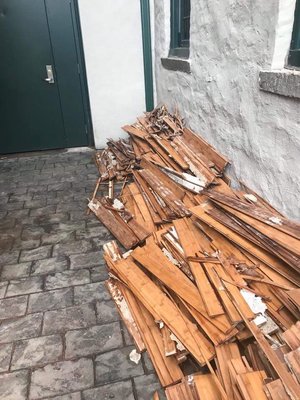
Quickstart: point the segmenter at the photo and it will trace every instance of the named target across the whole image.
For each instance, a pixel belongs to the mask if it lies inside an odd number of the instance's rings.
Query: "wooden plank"
[[[236,210],[225,205],[218,203],[221,207],[231,214],[235,216],[240,220],[274,241],[291,252],[295,254],[300,256],[300,240],[282,231],[278,230],[277,226],[266,225],[265,223],[258,220],[253,217]]]
[[[209,325],[213,324],[218,329],[225,334],[230,332],[232,330],[232,326],[226,315],[219,315],[213,318],[210,318],[207,313],[201,297],[195,285],[186,277],[184,273],[168,260],[155,243],[149,238],[147,241],[147,245],[142,248],[137,248],[132,254],[133,257],[167,286],[180,296],[184,301],[194,308],[208,321]],[[176,284],[180,281],[180,285]]]
[[[249,372],[237,375],[237,384],[242,395],[245,400],[268,400],[266,395],[264,391],[264,381],[267,377],[264,371],[252,371],[254,372]]]
[[[252,226],[239,219],[228,211],[224,211],[226,206],[223,206],[224,210],[213,208],[207,210],[206,212],[216,220],[227,227],[246,239],[251,242],[270,253],[275,255],[280,258],[292,267],[295,271],[299,272],[299,257],[269,237],[265,235],[258,230]]]
[[[138,223],[143,223],[148,231],[152,232],[156,230],[155,225],[148,207],[136,183],[132,182],[131,184],[127,186],[130,193],[133,198],[134,202],[134,206],[135,210],[139,210],[138,211],[142,218],[138,219]]]
[[[171,145],[169,141],[157,135],[153,135],[152,137],[156,142],[168,155],[170,157],[184,170],[188,170],[189,166],[188,165],[180,155],[180,154],[176,152],[174,148]]]
[[[136,136],[141,139],[145,139],[148,134],[144,130],[140,129],[137,128],[137,127],[129,125],[126,125],[122,127],[123,130],[128,133],[132,135]]]
[[[135,297],[129,289],[124,288],[124,294],[127,302],[133,315],[142,337],[151,360],[157,373],[162,386],[164,387],[178,382],[183,378],[183,374],[177,363],[176,357],[172,356],[166,356],[165,353],[164,341],[159,328],[156,324],[153,317],[149,312]]]
[[[181,167],[179,167],[177,163],[164,152],[164,151],[156,142],[152,137],[148,137],[147,140],[148,143],[151,147],[153,149],[154,153],[158,155],[163,162],[165,167],[166,166],[170,167],[173,169],[179,171],[181,171]]]
[[[185,190],[182,188],[177,184],[170,178],[159,168],[154,164],[142,159],[141,163],[140,165],[146,170],[151,172],[156,178],[158,180],[173,193],[178,200],[182,200],[184,198],[185,194]]]
[[[299,240],[300,238],[300,224],[283,217],[279,217],[275,214],[261,207],[259,207],[254,204],[250,204],[240,200],[235,197],[228,196],[222,193],[208,192],[208,197],[219,204],[220,203],[224,204],[234,209],[260,221],[274,228],[294,237]]]
[[[232,303],[232,302],[227,292],[225,291],[224,290],[222,282],[220,278],[216,272],[216,264],[208,263],[203,263],[203,265],[209,277],[209,278],[218,294],[221,300],[223,306],[226,311],[227,314],[233,325],[236,325],[242,321],[241,317]]]
[[[166,388],[165,392],[167,400],[200,400],[196,398],[195,397],[191,391],[190,387],[187,385],[185,381]]]
[[[223,396],[218,387],[212,374],[196,374],[198,375],[194,375],[194,381],[200,400],[221,400],[226,398],[227,397]],[[230,396],[227,400],[231,400]]]
[[[279,257],[291,266],[298,271],[298,267],[299,259],[295,254],[290,252],[284,247],[279,244],[270,238],[260,232],[252,226],[240,220],[236,216],[229,214],[231,213],[225,210],[225,206],[223,206],[224,210],[219,209],[215,208],[213,205],[203,204],[206,209],[206,213],[225,226],[239,235],[245,238],[249,241],[270,253],[272,253]]]
[[[210,343],[197,329],[195,325],[185,318],[174,304],[150,278],[134,263],[132,257],[127,258],[113,263],[113,270],[132,291],[135,295],[155,318],[164,322],[185,347],[201,365],[205,365],[206,361],[212,359],[214,355],[214,351],[213,347]]]
[[[170,262],[155,243],[148,242],[146,247],[139,247],[134,250],[131,255],[137,261],[157,278],[176,293],[189,304],[202,314],[205,310],[198,291],[194,284],[186,277],[184,273],[177,268],[174,264]]]
[[[216,151],[217,150],[207,142],[199,135],[198,135],[188,128],[184,128],[184,132],[183,137],[185,141],[189,144],[194,151],[202,154],[206,157],[221,171],[223,171],[229,162],[227,158]]]
[[[164,211],[158,203],[152,192],[151,192],[143,179],[139,174],[137,171],[133,171],[134,180],[138,187],[140,192],[142,195],[145,202],[146,203],[154,223],[155,224],[161,224],[166,217],[166,213]]]
[[[103,206],[99,201],[95,199],[94,201],[89,202],[88,206],[94,213],[98,218],[107,228],[120,242],[126,249],[130,249],[139,243],[139,240],[128,226],[126,223],[116,223],[116,218],[112,210],[110,210]]]
[[[295,350],[300,347],[300,327],[297,326],[300,324],[299,322],[297,325],[293,325],[288,329],[284,332],[283,331],[282,336],[284,340],[289,346],[292,350]]]
[[[145,227],[145,224],[139,224],[135,218],[133,217],[134,218],[130,218],[127,222],[128,227],[132,230],[135,235],[139,240],[141,242],[145,241],[146,238],[151,235],[152,232]]]
[[[300,288],[296,289],[293,289],[288,291],[287,294],[296,306],[300,309]]]
[[[176,344],[171,338],[171,333],[169,329],[164,325],[161,329],[161,331],[164,347],[166,357],[167,356],[175,355],[177,352],[176,348]]]
[[[239,308],[237,304],[233,298],[232,300],[240,314],[243,319],[246,326],[251,332],[255,338],[263,352],[278,375],[281,380],[287,392],[292,400],[300,400],[300,386],[294,380],[291,374],[288,373],[279,358],[266,339],[260,329],[256,326],[254,322],[250,322]]]
[[[230,374],[228,366],[228,361],[233,359],[237,359],[241,357],[238,347],[236,343],[228,343],[215,347],[218,364],[218,369],[220,373],[223,385],[229,399],[233,399],[234,396],[233,389],[230,377]]]
[[[189,261],[189,265],[190,267],[199,291],[209,316],[214,316],[224,314],[224,311],[209,281],[201,264],[196,262]],[[186,257],[199,256],[200,245],[196,240],[195,236],[193,233],[193,224],[191,220],[186,218],[174,221],[174,225],[177,232],[178,236]]]
[[[110,294],[116,305],[121,317],[133,339],[139,352],[143,352],[146,348],[141,336],[140,332],[137,326],[132,314],[124,297],[121,290],[122,286],[116,279],[110,279],[105,282],[105,284]]]
[[[203,182],[203,186],[208,187],[215,180],[215,176],[209,168],[209,166],[205,163],[184,143],[180,137],[176,137],[172,143],[173,147],[181,154],[184,160],[189,166],[189,168],[194,175],[199,178]]]
[[[296,378],[299,384],[300,382],[300,347],[295,350],[289,353],[284,355],[284,358],[291,371],[292,371]]]
[[[227,290],[230,294],[230,298],[234,298],[239,307],[239,309],[241,309],[243,313],[249,320],[254,318],[255,316],[237,287],[230,279],[230,278],[226,272],[221,264],[215,264],[213,267],[215,272],[222,281]]]
[[[218,221],[211,216],[206,213],[206,207],[202,205],[203,206],[197,206],[190,209],[193,214],[202,221],[222,234],[227,238],[266,264],[271,268],[296,284],[300,285],[299,274],[295,274],[279,260],[266,251],[260,248],[240,235],[228,228]]]
[[[153,400],[160,400],[160,398],[158,392],[156,391],[153,396]]]
[[[225,317],[224,321],[229,322],[224,324],[220,323],[223,321],[216,321],[216,318],[210,319],[207,315],[207,317],[198,312],[192,307],[185,303],[186,307],[191,314],[194,319],[198,324],[199,326],[206,334],[214,344],[215,346],[225,342],[235,336],[239,332],[232,325],[229,320],[228,321]]]
[[[254,263],[249,260],[240,250],[238,247],[231,242],[224,236],[212,228],[207,225],[202,223],[201,228],[205,233],[211,240],[211,242],[215,249],[217,249],[219,253],[219,258],[226,271],[227,271],[233,281],[245,286],[247,285],[245,281],[237,271],[234,265],[245,264],[253,267]]]
[[[280,379],[276,379],[278,380],[275,380],[266,384],[266,389],[269,393],[271,397],[271,400],[290,400],[290,398],[285,390],[283,385]]]

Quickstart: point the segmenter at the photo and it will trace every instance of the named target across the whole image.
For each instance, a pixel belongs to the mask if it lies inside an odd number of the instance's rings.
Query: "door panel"
[[[59,101],[57,85],[51,85],[44,81],[46,77],[46,65],[54,65],[53,61],[44,3],[39,0],[0,0],[0,92],[0,152],[5,153],[21,151],[35,150],[66,146],[62,116]]]
[[[77,28],[73,24],[70,9],[70,0],[0,0],[0,153],[6,153],[87,145],[88,141],[85,129],[85,116],[82,101],[82,94],[78,72],[77,50],[75,45],[74,32]],[[55,84],[50,84],[44,80],[47,76],[46,65],[53,65]]]
[[[73,12],[72,3],[70,0],[45,0],[51,40],[52,44],[61,103],[64,119],[64,123],[67,141],[68,146],[81,146],[87,144],[86,129],[83,100],[83,96],[79,74],[80,72],[75,38],[77,34],[75,16]]]

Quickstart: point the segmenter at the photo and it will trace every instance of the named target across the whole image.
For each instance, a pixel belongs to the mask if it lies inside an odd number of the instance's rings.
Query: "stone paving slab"
[[[24,316],[26,312],[28,299],[28,296],[19,296],[15,298],[7,298],[0,300],[0,321],[3,320],[17,317]]]
[[[108,275],[102,255],[102,245],[114,238],[94,215],[86,213],[86,198],[92,194],[98,174],[92,159],[92,151],[73,152],[55,151],[4,159],[0,160],[0,382],[0,400],[152,400],[153,392],[159,385],[149,358],[145,353],[137,366],[130,360],[129,355],[134,348],[133,341],[122,321],[104,285]]]
[[[63,348],[63,344],[61,336],[57,335],[47,336],[35,338],[18,342],[15,347],[11,363],[11,370],[21,369],[30,367],[34,367],[47,364],[52,363],[59,360],[62,355]]]
[[[75,392],[77,393],[71,393],[66,395],[51,397],[51,399],[49,398],[44,399],[46,400],[81,400],[81,393],[79,392]],[[98,400],[100,400],[99,398]]]
[[[72,286],[85,284],[90,283],[90,274],[88,270],[78,270],[74,271],[66,271],[47,276],[46,278],[45,285],[45,289],[49,290],[54,289],[62,288]]]
[[[0,345],[0,373],[3,372],[7,372],[9,368],[10,364],[12,349],[13,346],[12,343],[8,343],[10,344],[4,344]]]
[[[135,390],[136,388],[137,395],[139,400],[149,400],[155,391],[159,390],[160,386],[157,380],[157,377],[153,374],[149,374],[151,375],[144,375],[137,377],[134,378]],[[164,392],[163,394],[162,391],[159,392],[160,396],[160,400],[164,400],[165,399]]]
[[[59,310],[49,311],[44,314],[43,334],[49,334],[61,332],[73,329],[83,328],[95,325],[96,323],[96,318],[95,309],[92,304],[85,304],[87,305],[70,307]]]
[[[77,304],[82,304],[89,303],[93,301],[97,301],[110,300],[110,296],[107,290],[106,290],[104,282],[96,282],[98,283],[93,283],[74,287],[74,303]]]
[[[33,264],[31,270],[31,275],[38,275],[53,274],[53,273],[65,271],[68,267],[68,261],[66,257],[62,256],[58,257],[50,258],[33,262]]]
[[[95,326],[81,330],[75,330],[67,332],[65,336],[66,347],[65,352],[65,358],[68,359],[85,356],[93,354],[102,353],[122,346],[123,344],[122,334],[120,328],[120,324],[118,322],[110,324]]]
[[[67,287],[69,288],[60,289],[39,293],[31,294],[29,297],[28,312],[31,313],[54,310],[69,307],[73,305],[73,287]]]
[[[3,298],[4,298],[8,284],[7,280],[6,282],[0,282],[0,299]]]
[[[99,250],[95,252],[91,252],[86,254],[81,254],[71,255],[70,257],[71,265],[71,269],[79,269],[89,267],[94,267],[102,263],[102,256]]]
[[[91,276],[91,282],[96,282],[103,281],[107,279],[108,279],[108,272],[106,266],[103,265],[103,266],[91,268],[90,270]]]
[[[120,320],[120,316],[119,313],[116,308],[115,303],[111,300],[107,301],[104,301],[96,302],[97,323],[102,324],[118,321]]]
[[[98,400],[102,399],[125,400],[135,400],[133,392],[132,382],[130,381],[115,382],[117,383],[110,384],[95,388],[83,391],[83,400]]]
[[[14,280],[10,281],[6,294],[6,297],[17,296],[18,296],[26,294],[34,293],[42,291],[43,283],[43,278],[38,276],[34,277],[22,278],[18,280]]]
[[[0,374],[0,400],[27,400],[27,392],[29,372],[25,370],[23,371],[19,371],[11,373]]]
[[[65,361],[53,364],[50,364],[40,369],[34,370],[31,376],[31,381],[29,399],[31,400],[40,399],[51,396],[64,394],[73,391],[85,389],[93,386],[94,384],[93,363],[91,359],[83,358],[75,361]]]
[[[19,318],[15,319],[11,319],[3,321],[0,326],[0,343],[6,343],[38,336],[41,331],[43,316],[40,312],[36,314],[29,315]]]
[[[95,370],[96,382],[97,384],[102,385],[111,381],[117,381],[126,379],[144,374],[143,368],[141,363],[136,364],[130,360],[129,356],[131,352],[134,348],[133,346],[129,346],[98,355],[95,360],[96,372]]]
[[[28,276],[30,273],[31,262],[26,262],[28,263],[22,263],[11,265],[7,265],[3,266],[1,273],[1,280],[4,281],[11,279],[23,278],[24,277]]]
[[[50,257],[52,249],[51,245],[47,245],[49,246],[41,246],[35,249],[29,250],[24,250],[21,252],[20,261],[22,262],[38,260],[43,259]]]
[[[52,397],[47,397],[45,400],[81,400],[81,393],[79,392],[75,392],[77,393],[72,393],[61,395],[63,396],[58,396]],[[99,398],[98,400],[100,400]]]

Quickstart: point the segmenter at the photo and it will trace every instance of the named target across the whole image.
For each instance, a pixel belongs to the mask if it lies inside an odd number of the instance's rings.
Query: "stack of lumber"
[[[121,180],[129,174],[131,170],[135,163],[135,156],[130,140],[123,140],[121,139],[117,141],[108,140],[106,149],[96,152],[95,157],[95,161],[98,168],[101,181],[111,180],[114,179]]]
[[[135,124],[124,128],[130,135],[135,157],[130,174],[126,175],[121,192],[116,199],[98,198],[95,192],[88,206],[127,251],[122,250],[116,240],[104,245],[104,256],[110,275],[106,285],[140,353],[147,350],[168,400],[203,400],[226,399],[231,400],[300,399],[300,225],[284,217],[264,200],[250,190],[232,190],[223,174],[228,161],[202,139],[186,128],[178,115],[171,116],[164,106],[141,118]],[[160,399],[157,392],[152,399]]]

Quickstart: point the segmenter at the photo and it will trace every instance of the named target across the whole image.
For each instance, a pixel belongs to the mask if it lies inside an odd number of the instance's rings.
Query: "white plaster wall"
[[[260,91],[258,85],[258,74],[261,69],[271,69],[278,26],[279,0],[264,1],[258,0],[191,0],[191,37],[190,52],[191,74],[166,70],[162,67],[160,59],[168,55],[169,43],[169,0],[153,0],[155,5],[155,57],[156,85],[158,102],[165,102],[170,108],[177,106],[190,126],[205,138],[232,161],[229,173],[236,183],[240,179],[288,216],[299,219],[300,171],[300,101]]]
[[[128,1],[118,0],[109,1],[101,0],[79,0],[79,7],[85,57],[92,118],[96,148],[105,147],[107,137],[116,139],[127,136],[121,129],[121,126],[135,121],[136,117],[145,111],[145,97],[141,22],[140,5],[140,0],[132,0]]]

